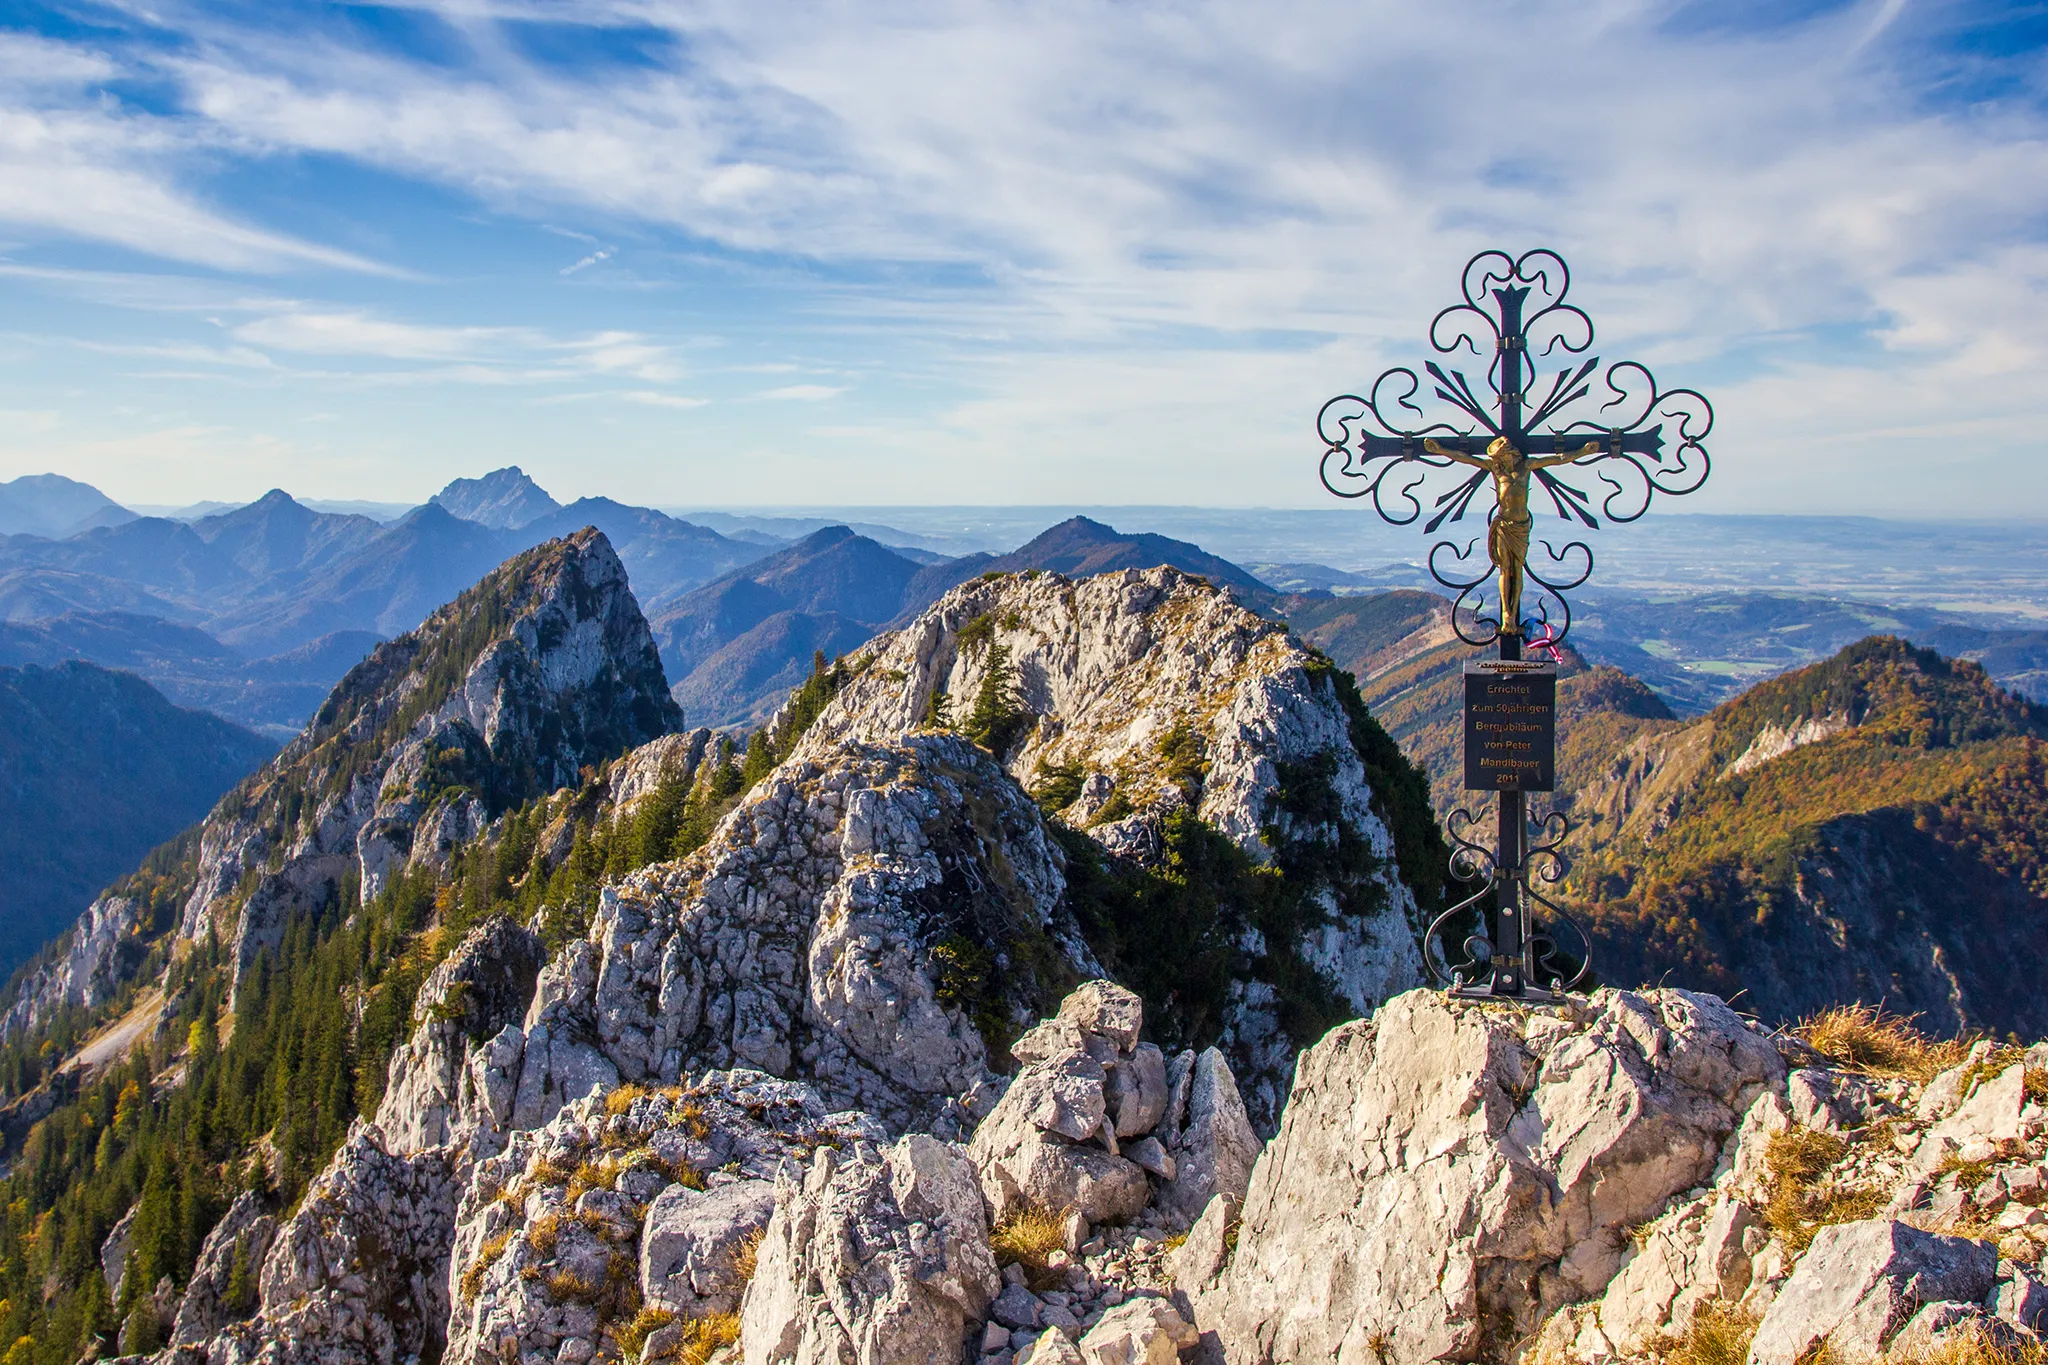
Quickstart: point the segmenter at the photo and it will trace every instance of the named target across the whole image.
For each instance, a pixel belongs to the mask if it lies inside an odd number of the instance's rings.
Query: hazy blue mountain
[[[791,667],[798,682],[808,672],[814,648],[835,654],[858,645],[904,608],[906,590],[924,567],[845,526],[825,528],[680,597],[650,615],[667,672],[694,725],[724,723],[713,717],[749,717],[788,691],[780,680]]]
[[[0,667],[0,869],[0,974],[11,970],[77,917],[102,887],[135,867],[143,855],[201,817],[225,791],[269,757],[277,746],[213,715],[178,708],[138,677],[75,661],[48,667]]]
[[[906,615],[922,609],[955,585],[981,573],[1041,569],[1079,578],[1115,570],[1148,568],[1167,565],[1261,597],[1270,597],[1273,591],[1247,571],[1192,544],[1149,533],[1125,533],[1088,517],[1076,516],[1047,529],[1016,550],[1001,556],[972,555],[928,568],[918,577],[916,594],[903,603]]]
[[[0,621],[34,621],[73,612],[132,611],[174,621],[195,622],[204,618],[204,612],[122,579],[64,569],[33,567],[0,568]],[[5,546],[0,543],[0,560],[4,560]]]
[[[560,504],[516,466],[507,466],[479,477],[453,480],[431,499],[431,503],[438,505],[460,518],[498,529],[515,529],[560,511]]]
[[[83,530],[136,519],[134,514],[92,486],[57,474],[24,475],[10,481],[0,482],[0,535],[29,535],[59,539]]]
[[[875,626],[828,612],[781,611],[771,615],[716,650],[671,690],[690,726],[755,728],[767,720],[809,673],[816,653],[834,658],[857,649],[875,634]]]
[[[569,534],[588,525],[603,531],[626,567],[636,598],[649,613],[679,594],[762,558],[773,547],[732,538],[650,508],[626,505],[607,498],[585,498],[521,527],[519,532],[534,543]]]
[[[40,567],[89,574],[117,580],[186,603],[200,603],[230,595],[247,583],[248,575],[224,552],[215,549],[187,523],[161,518],[149,517],[89,530],[57,541],[18,535],[0,543],[0,569]]]
[[[526,544],[522,533],[500,531],[455,516],[440,505],[429,502],[324,569],[230,611],[209,624],[217,637],[251,655],[286,651],[336,631],[367,631],[386,638],[401,635]]]
[[[249,579],[272,588],[308,578],[360,549],[381,534],[385,528],[369,517],[316,512],[296,501],[281,489],[273,489],[255,503],[191,522],[193,532],[236,565]]]
[[[51,665],[74,659],[138,674],[177,705],[203,709],[280,742],[299,731],[335,682],[379,643],[377,634],[359,631],[340,631],[278,656],[249,660],[200,629],[133,612],[79,612],[38,621],[0,623],[0,666]]]

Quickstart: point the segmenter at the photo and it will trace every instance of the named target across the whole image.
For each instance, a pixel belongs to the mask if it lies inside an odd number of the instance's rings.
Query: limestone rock
[[[785,1175],[742,1310],[741,1346],[746,1365],[824,1365],[831,1361],[861,1365],[957,1365],[971,1329],[976,1332],[1001,1283],[988,1244],[988,1221],[972,1165],[957,1147],[914,1134],[883,1150],[857,1145],[842,1165],[838,1151],[821,1148],[801,1186]]]
[[[1202,1328],[1217,1331],[1229,1359],[1256,1362],[1348,1358],[1376,1339],[1395,1363],[1471,1358],[1496,1333],[1526,1339],[1557,1306],[1601,1292],[1617,1270],[1623,1233],[1711,1175],[1739,1116],[1764,1089],[1781,1084],[1785,1067],[1771,1043],[1713,997],[1672,990],[1632,993],[1603,990],[1554,1014],[1490,1010],[1419,991],[1392,1000],[1369,1020],[1342,1026],[1304,1055],[1281,1130],[1254,1167],[1235,1252],[1216,1292],[1197,1305]]]
[[[582,769],[681,727],[681,715],[668,693],[651,633],[629,589],[623,567],[602,534],[588,528],[515,557],[412,631],[380,646],[332,692],[305,733],[214,810],[201,827],[196,886],[184,906],[178,932],[193,940],[216,928],[229,944],[237,980],[262,949],[276,947],[295,918],[334,906],[351,873],[369,900],[408,862],[438,866],[495,811],[542,792],[579,783]],[[475,624],[488,616],[497,629],[480,635]],[[442,691],[424,695],[430,675]]]
[[[99,1256],[104,1281],[111,1301],[119,1301],[128,1255],[132,1242],[132,1232],[137,1210],[131,1207],[116,1223],[102,1243]]]
[[[1229,1235],[1238,1222],[1240,1206],[1239,1199],[1227,1193],[1220,1193],[1213,1197],[1188,1233],[1182,1245],[1169,1255],[1168,1262],[1176,1286],[1193,1300],[1214,1291],[1230,1259]]]
[[[1159,1194],[1160,1207],[1185,1225],[1197,1218],[1213,1196],[1221,1193],[1242,1201],[1261,1147],[1236,1087],[1230,1068],[1219,1050],[1211,1048],[1196,1058],[1190,1073],[1186,1123],[1168,1149],[1176,1172]]]
[[[1254,959],[1281,955],[1318,976],[1333,995],[1361,1014],[1422,979],[1414,931],[1415,900],[1396,863],[1394,847],[1335,679],[1282,625],[1244,609],[1208,582],[1166,567],[1069,580],[1056,574],[1004,575],[959,586],[904,628],[870,644],[872,662],[827,708],[804,743],[822,749],[852,740],[889,744],[918,729],[935,692],[972,698],[986,673],[993,643],[1008,651],[1023,706],[1039,719],[1003,762],[1021,783],[1038,784],[1047,768],[1079,773],[1081,794],[1067,816],[1114,856],[1155,864],[1162,853],[1164,821],[1186,808],[1260,864],[1295,846],[1321,861],[1341,849],[1347,870],[1305,891],[1328,919],[1290,944],[1268,943],[1249,922],[1230,929]],[[1276,1122],[1299,1044],[1281,1029],[1278,994],[1256,979],[1229,1000],[1222,1044],[1259,1124]],[[1328,789],[1312,815],[1280,800],[1289,781]],[[1182,736],[1177,752],[1200,749],[1199,773],[1164,756],[1168,736]],[[1103,822],[1096,818],[1113,793],[1133,808],[1129,817]]]
[[[743,1070],[711,1073],[667,1090],[599,1090],[566,1106],[540,1129],[512,1133],[503,1152],[475,1163],[458,1205],[446,1291],[452,1306],[446,1361],[458,1365],[540,1354],[553,1361],[570,1341],[612,1350],[638,1296],[684,1314],[732,1310],[742,1289],[738,1252],[767,1222],[763,1201],[777,1176],[819,1148],[871,1141],[882,1134],[865,1115],[829,1113],[815,1090]]]
[[[1994,1143],[2017,1141],[2021,1136],[2021,1111],[2025,1101],[2023,1063],[2015,1062],[1971,1087],[1952,1113],[1929,1131],[1929,1138],[1938,1144],[1945,1140],[1959,1143],[1972,1138],[1984,1139]]]
[[[1082,1359],[1089,1365],[1176,1365],[1180,1351],[1196,1345],[1201,1335],[1165,1299],[1141,1296],[1109,1309],[1078,1343]]]
[[[704,847],[681,862],[654,865],[603,889],[583,959],[550,963],[531,1014],[515,1126],[546,1113],[552,1093],[535,1081],[536,1024],[548,1019],[546,1065],[574,1076],[608,1066],[624,1081],[670,1084],[688,1067],[744,1065],[812,1083],[834,1106],[865,1110],[894,1128],[959,1134],[972,1119],[960,1100],[994,1077],[975,1016],[1005,1018],[1015,1027],[1036,1016],[1058,977],[1100,974],[1063,907],[1063,866],[1034,804],[977,748],[951,736],[924,733],[889,745],[807,746],[750,792]]]
[[[1794,1365],[1823,1340],[1846,1360],[1865,1360],[1885,1349],[1924,1305],[1945,1302],[1977,1304],[1992,1289],[1999,1255],[1989,1243],[1925,1232],[1902,1223],[1878,1219],[1823,1228],[1764,1317],[1750,1348],[1749,1365]]]
[[[1080,1350],[1063,1331],[1049,1330],[1041,1333],[1016,1356],[1016,1365],[1086,1365]]]
[[[2048,1324],[2048,1287],[2036,1273],[2023,1267],[2013,1267],[2010,1276],[1998,1285],[1994,1305],[1998,1316],[2016,1325],[2038,1333]]]
[[[496,1111],[488,1091],[480,1092],[470,1067],[472,1052],[524,1016],[543,954],[538,936],[501,915],[471,931],[423,984],[413,1012],[414,1034],[394,1052],[376,1121],[394,1155],[465,1140],[480,1130],[494,1133],[508,1115]]]
[[[30,1031],[50,1022],[64,1008],[94,1009],[110,1001],[139,964],[145,946],[136,938],[149,910],[144,902],[128,896],[105,894],[96,899],[74,925],[61,955],[52,962],[30,968],[16,988],[14,997],[0,1017],[0,1040]]]
[[[1054,1016],[1024,1033],[1011,1050],[1025,1064],[975,1132],[969,1150],[998,1221],[1031,1207],[1057,1215],[1076,1214],[1090,1224],[1131,1219],[1152,1199],[1149,1170],[1190,1199],[1203,1186],[1203,1200],[1222,1183],[1240,1194],[1258,1145],[1221,1054],[1212,1048],[1191,1071],[1199,1071],[1199,1120],[1188,1123],[1178,1152],[1170,1152],[1152,1133],[1168,1110],[1167,1066],[1157,1047],[1136,1041],[1143,1024],[1142,1004],[1134,994],[1105,981],[1092,981],[1070,993]]]
[[[1094,1146],[1070,1143],[1044,1131],[999,1102],[996,1111],[977,1128],[970,1149],[990,1206],[999,1221],[1031,1207],[1059,1215],[1075,1211],[1092,1223],[1128,1220],[1144,1209],[1152,1193],[1144,1170],[1132,1161]]]
[[[698,1191],[679,1184],[668,1186],[647,1209],[640,1244],[639,1272],[645,1301],[688,1318],[733,1312],[746,1285],[736,1267],[743,1247],[763,1234],[775,1207],[775,1185],[770,1179],[739,1180]]]
[[[206,1237],[176,1314],[170,1337],[173,1345],[201,1345],[229,1323],[252,1315],[258,1302],[235,1303],[232,1292],[238,1266],[252,1290],[278,1223],[254,1193],[243,1192]]]
[[[1118,1051],[1128,1053],[1137,1047],[1142,1026],[1143,1003],[1136,993],[1109,981],[1099,979],[1083,983],[1062,1000],[1056,1018],[1071,1025],[1081,1033],[1102,1038]]]
[[[253,1322],[228,1324],[214,1339],[209,1356],[219,1365],[285,1365],[289,1362],[319,1362],[323,1365],[394,1365],[440,1350],[448,1317],[446,1271],[454,1214],[456,1152],[442,1147],[402,1156],[391,1154],[375,1126],[359,1122],[329,1164],[309,1186],[297,1212],[279,1227],[260,1274],[260,1316]]]

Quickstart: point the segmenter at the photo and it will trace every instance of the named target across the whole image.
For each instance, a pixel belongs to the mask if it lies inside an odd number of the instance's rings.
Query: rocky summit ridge
[[[525,554],[344,679],[310,729],[129,892],[166,931],[117,989],[154,988],[62,1072],[0,1113],[20,1201],[0,1208],[0,1278],[22,1365],[122,1354],[157,1365],[1112,1364],[1517,1361],[1532,1365],[1909,1360],[1972,1343],[2024,1352],[2048,1318],[2048,1050],[1934,1045],[1867,1011],[1798,1037],[1761,1028],[1709,994],[1605,989],[1555,1008],[1488,1007],[1417,989],[1416,928],[1441,900],[1427,789],[1330,662],[1200,577],[1175,570],[997,574],[957,586],[909,624],[814,674],[748,742],[680,729],[648,630],[605,539],[587,531]],[[0,1070],[17,1077],[40,1055],[36,1000],[70,1000],[56,977],[18,998]],[[88,918],[84,941],[135,937],[109,902]]]

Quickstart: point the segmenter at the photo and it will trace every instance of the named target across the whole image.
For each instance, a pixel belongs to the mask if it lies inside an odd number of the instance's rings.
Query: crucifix
[[[1460,996],[1548,1001],[1585,978],[1590,966],[1583,951],[1574,962],[1528,920],[1536,903],[1576,931],[1568,915],[1536,889],[1566,875],[1561,843],[1572,825],[1557,811],[1533,829],[1528,821],[1526,792],[1550,789],[1554,768],[1555,666],[1522,658],[1530,636],[1556,660],[1571,621],[1569,594],[1592,575],[1593,550],[1576,532],[1641,517],[1655,494],[1683,495],[1701,487],[1711,466],[1703,443],[1714,421],[1711,405],[1695,389],[1662,389],[1640,363],[1579,359],[1593,344],[1592,320],[1567,298],[1570,271],[1556,253],[1538,249],[1517,258],[1496,250],[1474,256],[1461,275],[1463,301],[1439,311],[1428,332],[1431,345],[1442,356],[1465,350],[1490,361],[1480,385],[1432,360],[1423,367],[1452,416],[1433,421],[1418,403],[1422,377],[1405,365],[1385,370],[1365,394],[1332,398],[1318,414],[1323,485],[1339,498],[1368,499],[1384,521],[1407,526],[1429,512],[1428,535],[1461,521],[1490,482],[1483,568],[1472,541],[1440,540],[1428,553],[1430,575],[1454,596],[1450,616],[1458,637],[1498,657],[1467,666],[1466,787],[1498,793],[1498,837],[1493,850],[1463,836],[1475,817],[1460,809],[1448,821],[1454,875],[1480,889],[1438,916],[1423,938],[1424,962],[1433,977]],[[1530,561],[1535,516],[1545,500],[1568,534],[1562,546],[1543,539],[1541,566]],[[1445,936],[1451,925],[1477,913],[1485,921],[1453,957]],[[1544,383],[1537,358],[1562,353],[1563,364]],[[1432,489],[1440,471],[1453,471],[1448,486]],[[1597,480],[1592,492],[1566,470]]]

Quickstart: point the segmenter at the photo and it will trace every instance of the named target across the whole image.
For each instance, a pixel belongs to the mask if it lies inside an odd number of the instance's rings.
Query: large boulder
[[[1772,1043],[1713,997],[1675,990],[1633,993],[1604,990],[1553,1012],[1493,1009],[1418,990],[1391,1001],[1371,1019],[1342,1026],[1303,1055],[1282,1127],[1253,1170],[1233,1257],[1196,1305],[1202,1327],[1216,1331],[1232,1362],[1324,1361],[1376,1351],[1389,1363],[1469,1359],[1527,1337],[1557,1306],[1599,1294],[1616,1272],[1627,1232],[1712,1173],[1740,1114],[1785,1072]]]
[[[1134,1299],[1107,1310],[1079,1341],[1079,1350],[1086,1365],[1177,1365],[1180,1351],[1195,1346],[1201,1335],[1171,1304],[1160,1298],[1147,1296]]]
[[[1198,1061],[1189,1053],[1175,1062],[1176,1085],[1169,1086],[1167,1064],[1156,1046],[1138,1041],[1143,1021],[1143,1004],[1133,992],[1105,980],[1093,980],[1070,992],[1055,1015],[1023,1034],[1011,1047],[1022,1068],[974,1134],[969,1150],[998,1221],[1030,1209],[1061,1215],[1077,1212],[1092,1225],[1135,1218],[1155,1198],[1151,1175],[1159,1179],[1162,1214],[1185,1225],[1218,1189],[1241,1196],[1259,1146],[1221,1053],[1211,1048]]]
[[[744,1249],[763,1235],[776,1205],[775,1182],[764,1179],[742,1179],[700,1190],[681,1184],[668,1186],[647,1209],[641,1238],[639,1261],[641,1290],[646,1302],[689,1319],[735,1311],[746,1283],[739,1266]]]
[[[1886,1218],[1824,1227],[1770,1307],[1753,1340],[1748,1365],[1798,1365],[1824,1341],[1833,1357],[1851,1362],[1871,1359],[1887,1348],[1924,1306],[1941,1303],[1979,1304],[1993,1288],[1999,1260],[1997,1248],[1988,1242],[1931,1233]]]
[[[778,1205],[758,1252],[758,1268],[742,1307],[741,1344],[745,1365],[956,1365],[1001,1286],[988,1240],[988,1219],[972,1165],[957,1146],[914,1134],[883,1150],[860,1143],[844,1158],[833,1148],[820,1148],[801,1184],[784,1175],[778,1191]]]
[[[1165,1146],[1175,1173],[1162,1189],[1157,1201],[1173,1222],[1183,1227],[1197,1219],[1215,1195],[1224,1194],[1241,1201],[1248,1188],[1252,1169],[1262,1148],[1222,1053],[1212,1047],[1183,1065],[1187,1076],[1185,1118],[1173,1113]]]

